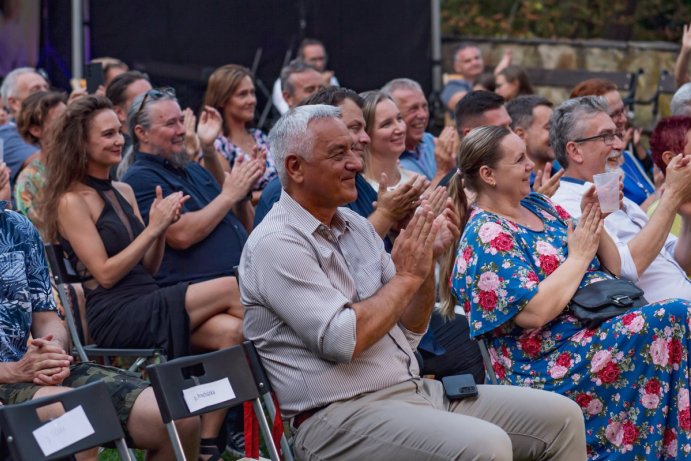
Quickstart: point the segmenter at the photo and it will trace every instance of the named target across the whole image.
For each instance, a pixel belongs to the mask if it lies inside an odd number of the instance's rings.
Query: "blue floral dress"
[[[586,329],[567,310],[540,329],[521,329],[512,320],[538,291],[538,284],[568,258],[566,212],[539,195],[532,194],[520,202],[544,221],[544,232],[533,231],[484,210],[474,209],[461,238],[455,266],[450,282],[457,299],[469,315],[471,336],[486,335],[495,374],[502,383],[549,390],[568,396],[581,406],[585,418],[589,460],[634,460],[687,459],[691,458],[691,420],[689,400],[689,348],[691,344],[689,302],[675,299],[649,305],[609,320],[593,331]],[[580,283],[584,286],[610,276],[599,270],[599,262],[595,258]]]
[[[254,139],[258,148],[267,148],[266,166],[265,173],[257,181],[253,186],[252,191],[262,191],[270,181],[277,176],[275,165],[269,149],[269,144],[267,136],[260,129],[250,129],[248,130]],[[221,135],[215,139],[214,147],[227,159],[232,169],[238,156],[243,157],[243,160],[248,160],[252,157],[238,146],[233,143],[225,135]]]

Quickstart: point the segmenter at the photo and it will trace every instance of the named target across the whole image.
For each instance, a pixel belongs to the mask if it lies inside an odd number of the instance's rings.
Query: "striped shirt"
[[[419,368],[413,352],[422,336],[397,324],[381,339],[353,360],[352,356],[356,342],[356,315],[349,305],[372,296],[395,275],[395,267],[380,238],[366,219],[345,208],[338,208],[330,227],[324,225],[283,191],[280,199],[250,236],[242,255],[239,268],[241,298],[245,307],[244,335],[255,343],[279,400],[284,417],[291,417],[302,412],[419,377]]]

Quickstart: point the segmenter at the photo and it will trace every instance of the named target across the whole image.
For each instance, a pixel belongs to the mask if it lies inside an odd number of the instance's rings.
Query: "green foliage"
[[[691,21],[691,1],[687,0],[494,0],[490,1],[464,0],[442,0],[442,30],[445,35],[460,36],[482,36],[524,38],[564,38],[579,39],[606,38],[624,40],[652,40],[679,41],[684,23]]]

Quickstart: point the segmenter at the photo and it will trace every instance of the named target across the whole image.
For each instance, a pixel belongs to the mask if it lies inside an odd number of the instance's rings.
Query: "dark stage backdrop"
[[[427,93],[431,87],[430,6],[428,0],[188,0],[90,0],[90,39],[87,44],[87,57],[112,56],[122,59],[132,67],[148,72],[155,85],[174,85],[183,104],[197,109],[201,103],[206,79],[211,71],[219,65],[235,62],[252,68],[257,49],[263,49],[256,74],[269,90],[280,71],[287,51],[294,53],[303,36],[319,38],[325,43],[329,56],[329,68],[334,70],[342,85],[361,91],[379,87],[391,78],[408,77],[419,81]],[[50,26],[43,29],[51,44],[59,43],[59,54],[69,53],[69,0],[44,0],[44,21]]]

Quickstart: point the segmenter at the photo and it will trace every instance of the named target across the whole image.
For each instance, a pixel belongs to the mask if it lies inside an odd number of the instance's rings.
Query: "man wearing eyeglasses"
[[[683,231],[678,239],[669,233],[675,215],[682,204],[691,200],[691,158],[678,156],[671,161],[672,168],[668,167],[665,188],[658,210],[650,219],[641,208],[628,198],[624,198],[620,209],[607,217],[605,221],[605,228],[615,241],[621,258],[621,277],[632,281],[644,290],[647,301],[655,302],[674,297],[691,300],[691,283],[685,274],[691,270],[691,216],[683,216]],[[551,119],[550,140],[557,159],[565,170],[560,187],[551,199],[563,207],[576,219],[581,215],[581,201],[584,195],[593,193],[593,175],[605,172],[608,158],[614,150],[624,148],[615,123],[609,115],[606,101],[603,97],[584,96],[568,100],[555,109]]]

